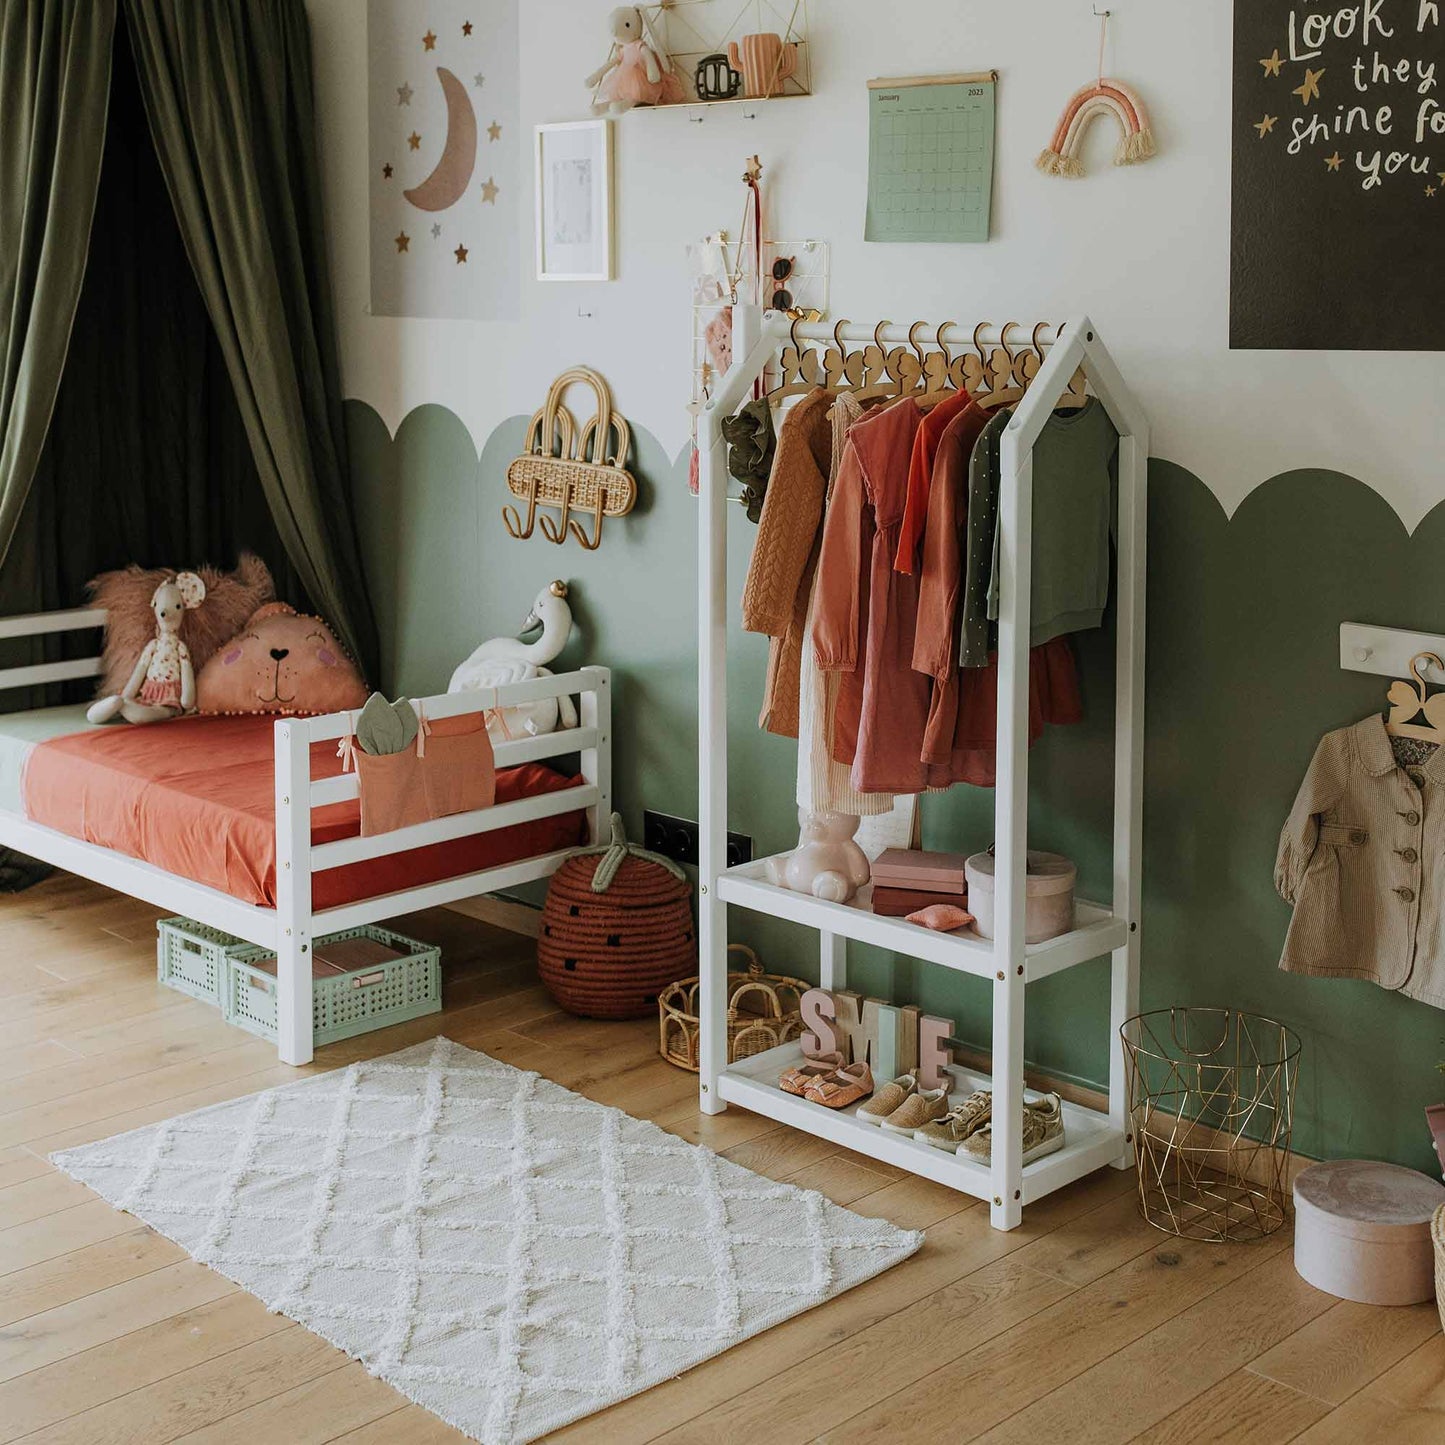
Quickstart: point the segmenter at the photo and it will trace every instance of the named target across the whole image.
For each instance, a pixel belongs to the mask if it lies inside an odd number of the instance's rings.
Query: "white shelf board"
[[[857,1120],[857,1105],[836,1112],[777,1088],[778,1075],[801,1061],[803,1052],[796,1041],[733,1064],[719,1078],[719,1091],[728,1102],[986,1201],[993,1195],[990,1168],[969,1159]],[[1023,1168],[1023,1204],[1033,1202],[1080,1177],[1119,1160],[1126,1146],[1122,1132],[1112,1127],[1106,1114],[1064,1101],[1065,1147]],[[954,1099],[959,1102],[974,1089],[992,1087],[988,1076],[955,1065],[950,1071],[957,1082]]]
[[[765,858],[726,871],[718,878],[718,895],[723,901],[985,978],[995,978],[998,967],[993,944],[969,928],[953,933],[938,933],[898,918],[875,914],[871,906],[872,885],[865,886],[850,904],[830,903],[768,883]],[[1127,943],[1128,924],[1100,905],[1076,900],[1074,930],[1045,942],[1025,947],[1025,981],[1034,981],[1075,965],[1107,954]]]
[[[694,96],[678,101],[651,105],[643,104],[635,105],[625,114],[633,114],[647,111],[654,112],[706,109],[722,106],[763,105],[777,101],[798,98],[809,98],[812,94],[811,90],[792,89],[763,97],[753,97],[742,95],[723,98],[702,100]]]

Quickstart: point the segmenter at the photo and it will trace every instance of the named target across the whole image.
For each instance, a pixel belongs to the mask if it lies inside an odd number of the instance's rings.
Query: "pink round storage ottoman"
[[[1417,1171],[1391,1164],[1357,1159],[1318,1163],[1301,1172],[1294,1183],[1296,1271],[1309,1283],[1339,1298],[1375,1305],[1409,1305],[1434,1298],[1434,1250],[1430,1231],[1433,1213],[1445,1200],[1445,1186]]]

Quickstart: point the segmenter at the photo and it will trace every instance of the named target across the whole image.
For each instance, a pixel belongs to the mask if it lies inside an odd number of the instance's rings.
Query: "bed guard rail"
[[[294,872],[297,852],[284,848],[284,836],[289,830],[298,845],[304,838],[310,873],[320,872],[395,853],[584,809],[588,811],[590,836],[596,841],[605,836],[610,807],[610,671],[604,667],[590,667],[497,687],[411,700],[431,721],[566,696],[578,696],[578,726],[495,743],[495,759],[498,769],[573,754],[580,754],[583,785],[447,816],[374,835],[311,845],[309,815],[313,809],[358,797],[359,783],[354,771],[320,779],[311,777],[311,744],[343,739],[351,730],[355,715],[340,713],[311,718],[278,719],[275,732],[277,801],[278,861],[285,862],[289,850]]]

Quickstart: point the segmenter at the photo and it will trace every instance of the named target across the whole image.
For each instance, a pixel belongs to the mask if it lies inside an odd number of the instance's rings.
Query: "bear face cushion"
[[[367,699],[367,689],[356,667],[342,649],[327,624],[319,618],[299,614],[286,604],[275,602],[259,608],[235,637],[219,648],[201,670],[197,679],[197,710],[204,714],[252,713],[290,715],[320,715],[361,708]]]

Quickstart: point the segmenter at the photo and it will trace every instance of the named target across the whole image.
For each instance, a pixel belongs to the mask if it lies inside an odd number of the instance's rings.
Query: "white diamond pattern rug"
[[[340,1347],[406,1396],[486,1445],[527,1441],[652,1386],[897,1264],[920,1247],[922,1235],[853,1214],[816,1193],[770,1181],[645,1123],[444,1039],[53,1155],[56,1165],[283,1313]]]

